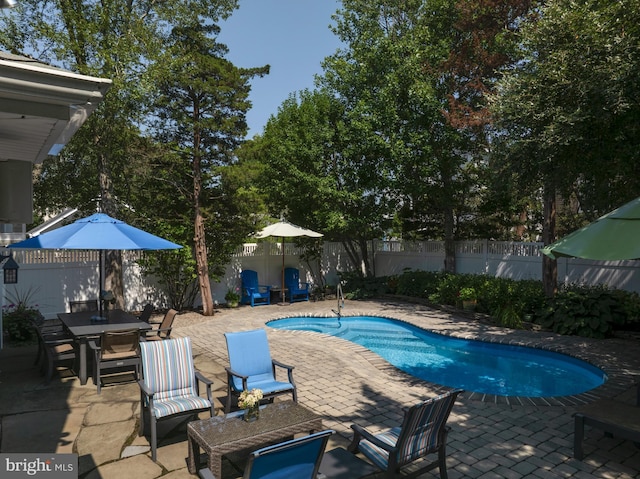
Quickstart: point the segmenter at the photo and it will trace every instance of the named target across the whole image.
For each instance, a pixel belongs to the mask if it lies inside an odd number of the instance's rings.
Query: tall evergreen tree
[[[155,105],[157,136],[162,143],[173,146],[180,160],[189,165],[192,188],[189,195],[193,226],[193,249],[196,261],[196,268],[204,315],[213,315],[214,309],[210,284],[210,272],[207,251],[207,222],[217,222],[216,209],[211,203],[211,188],[220,183],[220,167],[231,164],[233,150],[239,146],[247,131],[245,115],[250,106],[248,99],[251,78],[268,74],[269,66],[250,69],[237,68],[223,56],[227,53],[227,47],[214,40],[220,29],[215,25],[196,24],[175,28],[169,38],[167,53],[159,64],[154,66],[160,78],[160,94]]]

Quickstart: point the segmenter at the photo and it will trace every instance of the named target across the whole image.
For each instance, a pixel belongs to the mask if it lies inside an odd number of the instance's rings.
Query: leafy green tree
[[[212,315],[214,311],[210,282],[210,264],[207,245],[228,252],[225,245],[234,243],[225,241],[225,230],[216,228],[216,224],[223,224],[225,228],[232,225],[232,220],[237,220],[238,211],[231,203],[219,208],[217,195],[222,195],[220,167],[231,164],[233,150],[239,146],[247,130],[245,115],[250,106],[248,96],[250,89],[249,80],[255,76],[261,76],[268,73],[269,66],[250,69],[238,68],[224,58],[228,48],[212,38],[220,32],[218,26],[195,23],[175,28],[170,36],[166,55],[154,67],[160,80],[160,94],[155,104],[157,138],[163,143],[172,146],[179,161],[189,166],[189,176],[191,180],[191,191],[187,195],[190,201],[189,211],[194,225],[193,242],[197,276],[204,315]],[[226,262],[217,265],[220,270]]]
[[[268,208],[273,217],[283,217],[292,222],[323,233],[326,239],[342,242],[354,269],[362,275],[372,275],[373,270],[368,253],[367,241],[382,234],[381,220],[388,212],[385,199],[378,186],[377,172],[367,160],[365,151],[357,149],[347,136],[352,134],[344,122],[344,108],[340,101],[325,92],[305,90],[289,97],[280,107],[277,115],[269,120],[262,136],[254,139],[253,143],[257,156],[263,168],[258,178],[261,189],[267,194]],[[240,162],[243,167],[247,168],[247,162]]]
[[[638,69],[640,34],[640,2],[636,0],[609,2],[597,0],[556,0],[547,2],[540,10],[539,21],[528,22],[522,33],[522,60],[506,72],[500,83],[493,107],[498,120],[496,141],[498,156],[505,172],[514,175],[521,187],[532,194],[541,191],[544,205],[543,240],[547,245],[557,239],[556,224],[557,198],[576,199],[584,210],[595,217],[637,196],[640,191],[638,176],[639,135],[637,121],[640,116]],[[557,286],[556,262],[546,257],[543,262],[543,277],[546,295],[553,295]]]
[[[228,15],[237,5],[237,0],[193,0],[181,2],[157,2],[153,0],[98,0],[87,1],[21,0],[9,15],[0,15],[0,45],[14,53],[31,55],[40,60],[83,74],[109,78],[114,82],[105,99],[67,146],[62,156],[45,161],[36,184],[36,205],[42,212],[72,205],[85,212],[91,211],[96,202],[104,213],[123,218],[126,214],[123,205],[128,204],[128,193],[136,187],[129,186],[137,179],[128,175],[130,165],[137,161],[134,151],[141,151],[136,146],[140,133],[135,125],[144,124],[147,100],[156,96],[153,92],[155,81],[147,67],[164,49],[167,35],[174,25],[191,24],[201,17],[215,21]],[[115,293],[119,307],[123,306],[121,269],[118,252],[111,252],[106,263],[108,288]]]
[[[512,42],[510,30],[515,29],[517,17],[529,8],[530,1],[495,2],[490,0],[377,1],[345,0],[337,18],[336,33],[347,46],[325,60],[321,82],[344,103],[346,120],[351,132],[352,147],[363,153],[364,163],[361,173],[374,170],[378,175],[377,191],[385,191],[388,199],[396,203],[396,224],[404,238],[445,240],[445,270],[455,272],[455,240],[464,235],[473,236],[472,223],[483,195],[482,174],[485,164],[486,137],[490,116],[486,107],[486,94],[499,66],[510,60],[508,45]]]

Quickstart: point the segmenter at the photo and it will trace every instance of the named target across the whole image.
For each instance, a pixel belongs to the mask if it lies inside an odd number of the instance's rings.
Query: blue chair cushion
[[[225,335],[228,347],[230,360],[230,365],[233,370],[245,376],[255,376],[264,380],[268,379],[273,380],[273,369],[271,355],[266,333],[264,329],[259,329],[251,331],[246,331],[235,333],[226,333]]]
[[[260,389],[267,395],[274,392],[290,390],[294,387],[291,383],[273,380],[273,376],[271,373],[268,379],[261,380],[260,378],[254,377],[250,377],[247,381],[247,388],[250,390],[255,388]],[[243,391],[241,378],[233,377],[233,388],[239,392]]]

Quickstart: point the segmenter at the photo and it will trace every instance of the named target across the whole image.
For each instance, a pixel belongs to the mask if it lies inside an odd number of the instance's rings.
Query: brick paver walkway
[[[585,460],[573,460],[573,413],[580,404],[602,397],[613,397],[631,402],[631,385],[640,378],[640,341],[629,339],[591,340],[539,332],[506,330],[422,306],[389,301],[347,302],[343,315],[367,314],[400,319],[443,334],[515,344],[525,344],[568,353],[586,359],[603,368],[610,378],[605,385],[589,393],[571,397],[536,400],[490,396],[466,393],[459,397],[449,421],[452,428],[448,443],[449,478],[640,478],[640,450],[630,442],[604,437],[601,431],[587,429],[585,441]],[[310,332],[267,329],[273,358],[296,366],[294,373],[301,403],[323,416],[325,427],[334,429],[345,438],[350,438],[350,424],[358,423],[372,430],[398,425],[401,420],[401,409],[438,393],[442,387],[409,377],[364,348],[340,339]],[[224,332],[264,327],[267,321],[283,317],[304,315],[329,316],[335,305],[332,300],[280,306],[241,307],[235,310],[224,310],[205,323],[177,329],[175,335],[192,337],[195,351],[223,365],[228,365]],[[434,471],[422,477],[438,477]],[[226,388],[218,388],[218,394],[222,394]]]

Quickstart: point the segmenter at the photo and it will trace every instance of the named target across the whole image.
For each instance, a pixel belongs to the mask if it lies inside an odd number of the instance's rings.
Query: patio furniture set
[[[375,435],[356,425],[352,426],[355,434],[348,451],[340,448],[324,453],[328,437],[335,431],[322,429],[322,417],[297,403],[297,392],[293,377],[293,367],[280,363],[271,357],[266,332],[263,328],[249,331],[225,333],[230,366],[226,368],[228,381],[226,415],[191,422],[187,425],[188,447],[188,470],[204,479],[221,478],[223,455],[267,444],[273,445],[251,452],[243,478],[317,478],[350,479],[367,476],[379,471],[386,471],[386,477],[394,477],[401,468],[432,453],[437,453],[437,459],[424,465],[417,474],[438,467],[442,478],[446,478],[446,438],[448,429],[446,422],[460,390],[452,390],[442,395],[420,403],[406,411],[402,425],[387,432]],[[264,392],[264,399],[271,403],[261,406],[260,418],[252,422],[243,421],[243,411],[229,412],[232,399],[242,391],[261,388]],[[207,454],[207,467],[199,469],[200,448]],[[287,381],[278,381],[276,372],[277,368],[287,371]],[[283,394],[292,396],[291,400],[273,402],[274,398]],[[365,461],[354,454],[359,451],[371,461]],[[297,433],[305,436],[292,439]]]
[[[73,369],[83,386],[87,383],[91,369],[93,381],[100,394],[103,375],[109,371],[116,372],[129,369],[138,377],[140,364],[139,343],[169,338],[177,311],[170,309],[155,329],[149,321],[153,307],[148,308],[138,317],[118,309],[99,311],[97,301],[70,302],[70,313],[59,313],[57,320],[44,320],[33,322],[39,345],[36,363],[42,363],[42,367],[47,383],[51,380],[56,364],[73,360]]]
[[[272,298],[272,294],[279,295],[282,303],[288,298],[290,303],[301,301],[309,301],[309,283],[300,281],[299,269],[288,267],[284,269],[283,276],[284,282],[282,286],[276,287],[259,283],[257,271],[251,270],[245,270],[241,271],[242,292],[241,300],[243,304],[250,304],[252,307],[262,305],[267,305],[271,304]]]
[[[105,319],[98,317],[92,306],[85,304],[73,313],[60,313],[57,324],[39,325],[42,352],[48,356],[48,380],[51,376],[51,350],[73,342],[71,355],[56,358],[75,359],[81,384],[88,382],[88,359],[93,359],[94,381],[100,393],[103,372],[116,368],[132,368],[139,386],[141,405],[139,435],[149,434],[152,460],[157,461],[158,421],[183,416],[187,418],[188,470],[205,478],[221,478],[221,457],[233,452],[256,448],[249,456],[244,478],[266,477],[329,478],[341,479],[363,477],[382,470],[391,478],[401,467],[437,452],[437,460],[427,463],[427,469],[440,468],[441,477],[446,477],[445,449],[447,430],[446,422],[459,390],[425,401],[407,410],[402,425],[377,436],[356,425],[352,426],[355,434],[348,451],[341,447],[325,453],[328,438],[335,431],[323,429],[321,416],[298,404],[292,366],[281,363],[271,357],[266,331],[262,329],[225,333],[230,366],[226,368],[228,381],[225,415],[215,416],[212,394],[212,381],[195,369],[190,337],[171,339],[163,329],[164,323],[154,330],[148,322],[118,310],[109,311]],[[242,410],[231,412],[232,401],[244,390],[263,390],[263,402],[258,420],[247,421]],[[207,454],[206,466],[201,468],[200,449]],[[163,323],[173,321],[175,310],[169,310]],[[291,399],[274,402],[275,397],[290,394]],[[286,372],[286,378],[278,379],[276,373],[281,370]],[[368,462],[355,455],[359,451],[368,458]],[[208,418],[200,420],[199,413],[207,413]],[[150,340],[138,340],[151,332]]]

